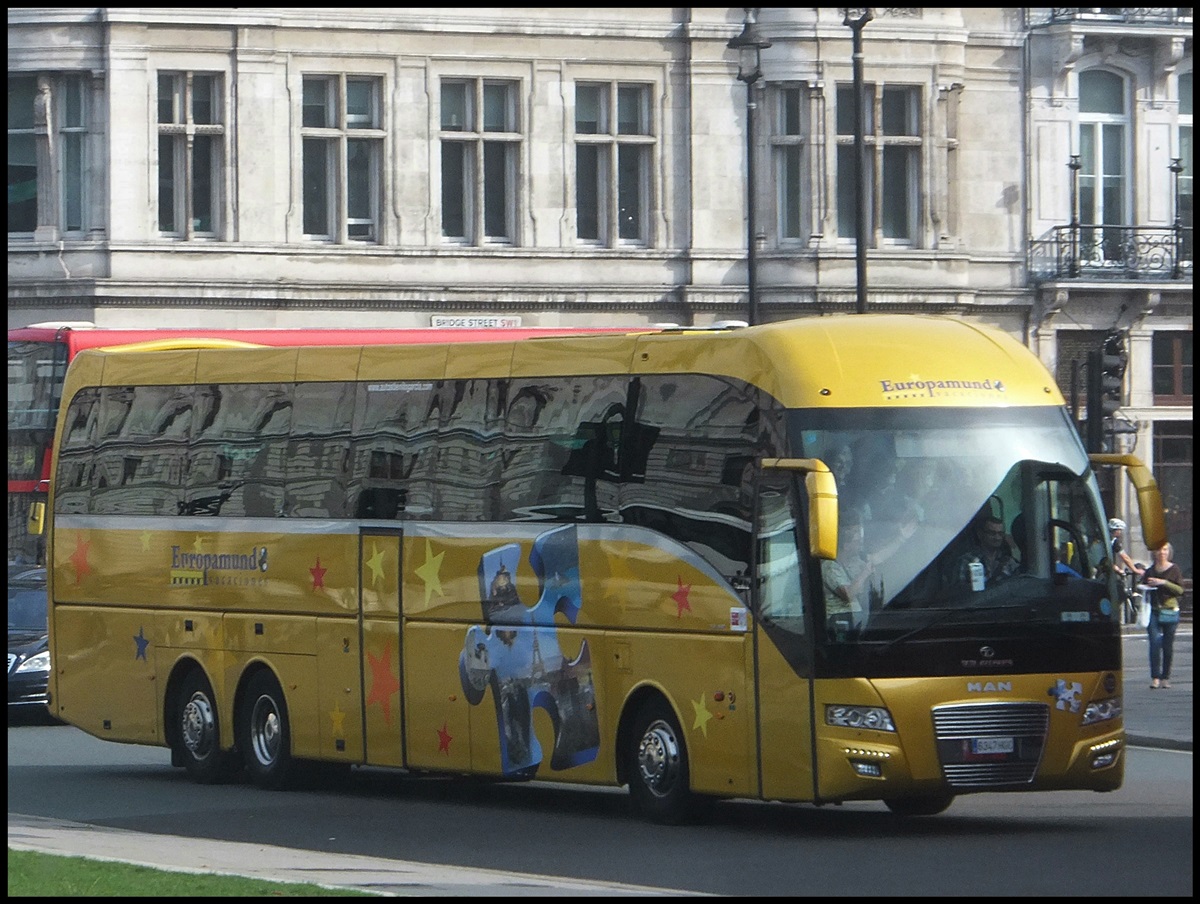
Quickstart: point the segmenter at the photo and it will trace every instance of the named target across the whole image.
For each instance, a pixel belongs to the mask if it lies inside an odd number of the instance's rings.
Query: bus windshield
[[[828,638],[831,643],[895,639],[936,624],[985,618],[992,622],[1113,623],[1118,617],[1100,496],[1084,450],[1064,409],[1054,408],[849,410],[791,412],[790,441],[806,457],[822,458],[836,475],[839,497],[839,559],[820,563]]]

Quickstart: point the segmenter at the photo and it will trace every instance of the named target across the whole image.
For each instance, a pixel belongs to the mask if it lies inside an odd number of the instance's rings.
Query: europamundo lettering
[[[913,397],[918,395],[932,397],[939,395],[956,395],[966,393],[989,392],[1002,393],[1007,390],[1002,380],[912,380],[900,381],[880,380],[883,394],[895,397]]]
[[[208,571],[238,571],[265,574],[268,568],[268,549],[264,547],[252,548],[247,554],[225,553],[186,553],[178,546],[171,546],[170,584],[178,586],[203,586],[212,583],[241,583],[226,578],[210,581]]]

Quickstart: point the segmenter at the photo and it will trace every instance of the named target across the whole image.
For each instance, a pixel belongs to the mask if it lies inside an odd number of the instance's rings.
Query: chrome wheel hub
[[[643,783],[650,791],[659,796],[667,795],[676,785],[679,775],[679,746],[671,727],[661,720],[653,723],[648,727],[639,745],[637,760],[639,770]]]
[[[203,760],[211,753],[215,742],[216,729],[214,712],[211,703],[203,693],[196,693],[188,701],[182,710],[182,733],[184,744],[197,760]]]
[[[254,704],[250,722],[250,741],[255,756],[259,763],[266,765],[272,765],[277,759],[282,738],[282,731],[280,717],[273,700],[267,696],[261,696]]]

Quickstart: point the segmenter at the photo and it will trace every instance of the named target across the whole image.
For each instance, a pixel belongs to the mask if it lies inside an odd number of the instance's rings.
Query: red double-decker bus
[[[237,329],[121,329],[99,328],[90,323],[41,323],[8,330],[8,562],[41,562],[40,539],[29,535],[25,521],[31,502],[45,498],[48,486],[51,451],[64,377],[69,363],[80,350],[182,338],[235,340],[259,345],[278,346],[397,344],[506,340],[603,332],[626,332],[633,328],[573,328],[473,327],[389,329],[291,328]]]

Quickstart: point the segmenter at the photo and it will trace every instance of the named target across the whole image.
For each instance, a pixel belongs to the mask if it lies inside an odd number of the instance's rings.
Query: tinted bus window
[[[193,430],[186,499],[183,509],[184,514],[262,517],[278,517],[284,514],[284,487],[286,452],[292,412],[291,387],[281,384],[253,384],[201,385],[196,387],[196,426]]]
[[[500,519],[618,521],[618,460],[628,378],[622,375],[524,379],[510,381],[505,422],[505,451],[500,482]]]
[[[285,509],[289,517],[340,518],[347,517],[351,453],[350,433],[353,420],[356,384],[342,382],[297,384],[294,391],[291,434],[287,445]]]

